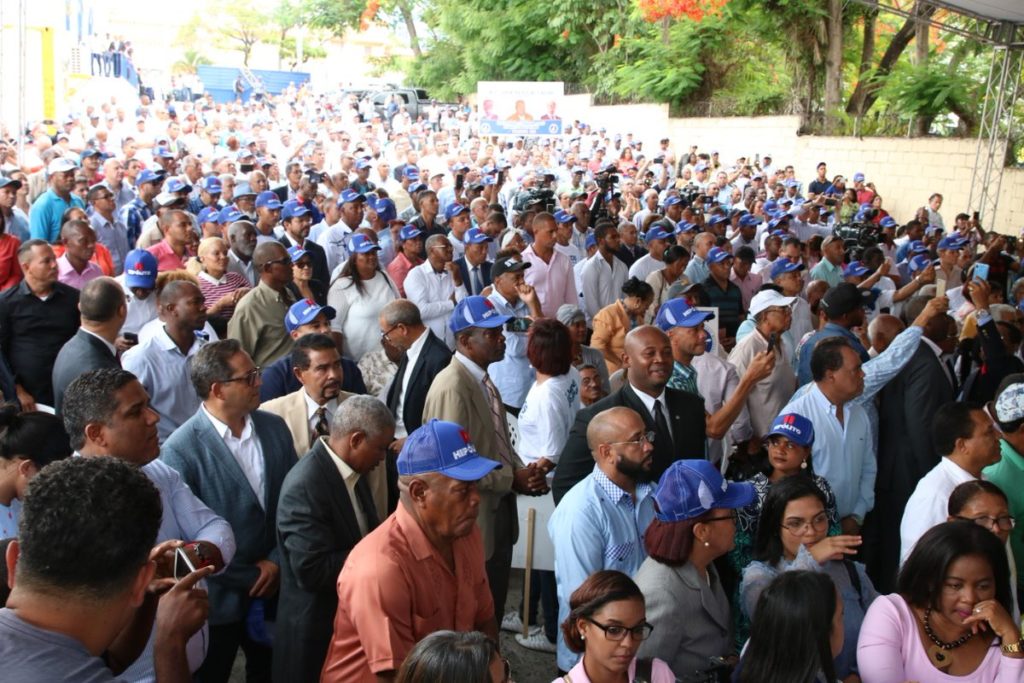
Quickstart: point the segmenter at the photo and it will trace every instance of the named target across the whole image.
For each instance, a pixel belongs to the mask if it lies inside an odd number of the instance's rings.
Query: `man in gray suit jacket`
[[[258,616],[260,607],[272,614],[278,588],[281,562],[275,527],[278,501],[285,476],[296,460],[290,432],[281,418],[258,410],[260,372],[237,340],[229,339],[205,345],[192,359],[190,377],[203,403],[197,413],[174,432],[164,444],[161,459],[181,474],[183,480],[206,505],[230,523],[238,543],[235,558],[225,571],[209,580],[210,614],[210,643],[207,657],[197,675],[203,682],[227,683],[239,645],[245,652],[248,683],[270,680],[271,648],[256,629],[246,627],[250,614]]]
[[[278,683],[317,683],[330,644],[338,601],[336,584],[341,569],[353,547],[380,522],[366,474],[381,468],[388,444],[393,440],[395,422],[386,406],[376,398],[355,395],[339,406],[332,419],[329,436],[318,438],[310,450],[289,473],[283,485],[277,515],[279,546],[281,554],[281,585],[273,660],[273,680]]]
[[[60,413],[63,401],[63,395],[68,385],[81,374],[91,370],[121,367],[116,355],[118,334],[127,316],[127,307],[124,291],[114,278],[100,277],[90,281],[82,289],[78,307],[81,314],[81,326],[76,334],[64,344],[57,356],[52,373],[53,391],[55,399],[55,410]]]

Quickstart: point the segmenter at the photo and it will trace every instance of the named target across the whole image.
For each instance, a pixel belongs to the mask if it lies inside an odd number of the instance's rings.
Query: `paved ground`
[[[504,656],[510,661],[514,683],[550,683],[556,676],[555,655],[531,651],[520,647],[511,633],[501,632],[501,645]],[[523,570],[513,570],[512,579],[507,604],[510,608],[519,606],[521,599]],[[231,676],[230,683],[245,683],[244,656],[240,650]]]

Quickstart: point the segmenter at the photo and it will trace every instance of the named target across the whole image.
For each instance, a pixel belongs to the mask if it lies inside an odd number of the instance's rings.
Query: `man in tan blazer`
[[[426,398],[423,416],[424,424],[433,418],[457,423],[463,427],[481,455],[502,464],[477,483],[481,499],[478,521],[482,533],[488,578],[497,614],[503,614],[508,587],[512,550],[518,535],[518,518],[515,494],[540,495],[547,492],[544,470],[534,465],[524,466],[512,447],[501,397],[487,373],[487,366],[502,359],[505,352],[505,340],[501,330],[510,317],[501,315],[485,297],[471,296],[458,303],[450,317],[449,327],[455,335],[456,351],[451,363],[435,377]]]

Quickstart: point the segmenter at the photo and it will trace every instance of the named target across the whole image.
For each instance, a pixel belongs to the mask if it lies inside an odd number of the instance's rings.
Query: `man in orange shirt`
[[[337,585],[339,602],[334,624],[334,632],[321,677],[322,683],[347,683],[393,677],[417,642],[437,630],[482,631],[497,642],[498,634],[493,601],[486,575],[482,540],[476,521],[480,503],[476,482],[501,465],[479,454],[460,425],[434,419],[408,435],[398,459],[400,503],[396,511],[354,547],[340,573]]]

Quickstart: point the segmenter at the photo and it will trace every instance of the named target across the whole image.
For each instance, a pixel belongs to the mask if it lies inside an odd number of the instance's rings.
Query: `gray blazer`
[[[655,627],[651,636],[642,643],[638,656],[659,658],[665,661],[681,681],[705,679],[694,677],[695,672],[709,669],[709,657],[727,656],[735,653],[731,629],[732,624],[729,601],[713,563],[707,567],[710,585],[690,563],[674,568],[648,557],[633,578],[645,596],[647,621]]]
[[[231,624],[245,619],[250,602],[249,591],[258,576],[257,561],[267,559],[281,566],[276,531],[277,506],[285,476],[297,460],[289,430],[281,417],[257,410],[250,415],[260,442],[265,468],[265,510],[260,504],[241,468],[201,408],[197,413],[177,429],[163,445],[160,459],[178,471],[193,493],[217,514],[229,522],[234,532],[237,544],[236,554],[230,565],[221,573],[208,579],[210,600],[209,623],[213,625]]]
[[[62,406],[63,394],[70,383],[79,376],[88,371],[107,368],[117,368],[121,367],[117,358],[101,340],[79,328],[74,336],[69,339],[60,350],[55,360],[52,372],[53,391],[55,402],[55,410],[59,413]]]

